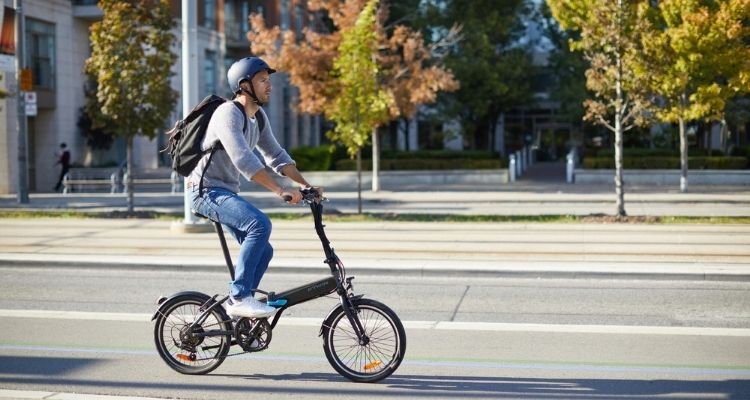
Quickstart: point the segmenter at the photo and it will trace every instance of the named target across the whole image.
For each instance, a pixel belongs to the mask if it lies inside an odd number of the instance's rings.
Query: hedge
[[[380,162],[380,169],[385,171],[388,170],[445,170],[468,169],[499,169],[504,167],[506,163],[500,159],[470,159],[466,158],[450,159],[426,159],[415,158],[411,159],[382,159]],[[356,170],[356,160],[345,159],[336,162],[336,170]],[[363,170],[372,170],[372,160],[362,160],[362,166]]]
[[[464,150],[460,151],[446,150],[431,150],[403,151],[386,150],[381,153],[381,159],[429,159],[468,159],[481,160],[500,159],[500,155],[496,152],[477,150]]]
[[[327,171],[331,169],[333,165],[333,156],[335,149],[331,146],[310,147],[302,146],[290,149],[290,155],[295,161],[298,168],[302,171]]]
[[[679,150],[671,149],[658,149],[636,148],[623,148],[623,157],[680,157],[680,153]],[[605,149],[587,149],[586,154],[591,154],[596,157],[614,157],[614,149],[607,148]],[[688,157],[707,157],[707,150],[698,148],[688,148]],[[720,150],[712,149],[710,156],[723,156],[723,154]]]
[[[748,159],[744,157],[688,157],[688,169],[723,169],[727,170],[744,169],[748,167]],[[680,157],[632,157],[630,158],[623,158],[623,167],[626,169],[680,169]],[[583,160],[584,169],[615,169],[614,157],[588,157]]]

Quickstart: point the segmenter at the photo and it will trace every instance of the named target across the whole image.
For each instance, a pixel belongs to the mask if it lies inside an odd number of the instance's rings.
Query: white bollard
[[[515,182],[516,178],[516,159],[515,155],[511,154],[509,157],[509,163],[508,167],[509,179],[510,182]]]

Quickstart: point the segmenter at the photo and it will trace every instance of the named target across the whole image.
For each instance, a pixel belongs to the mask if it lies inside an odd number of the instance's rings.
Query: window
[[[51,90],[55,89],[55,25],[38,20],[26,18],[26,60],[27,64],[32,71],[33,81],[34,88],[48,89]]]
[[[216,0],[204,0],[203,5],[204,5],[203,14],[203,26],[210,29],[216,29]]]
[[[204,69],[204,75],[203,79],[204,83],[203,93],[202,97],[208,96],[209,94],[216,93],[216,77],[217,73],[216,68],[216,52],[209,50],[205,50]]]

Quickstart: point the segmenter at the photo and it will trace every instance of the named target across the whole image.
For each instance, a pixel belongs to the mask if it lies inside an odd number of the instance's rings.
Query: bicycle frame
[[[322,221],[322,203],[325,199],[314,189],[310,188],[301,190],[305,202],[309,204],[313,217],[315,229],[323,248],[326,259],[324,261],[329,267],[332,276],[279,293],[267,292],[255,289],[255,291],[267,296],[259,300],[279,309],[271,323],[271,329],[275,327],[285,309],[294,305],[309,301],[336,292],[339,296],[344,310],[361,344],[365,344],[370,340],[364,333],[364,329],[358,317],[351,300],[355,298],[351,281],[354,277],[347,278],[344,266],[332,247],[325,233]],[[222,226],[219,222],[212,221],[219,238],[225,261],[232,280],[235,280],[235,271]],[[201,324],[212,308],[228,300],[228,295],[217,302],[214,295],[203,307],[203,311],[193,324]]]

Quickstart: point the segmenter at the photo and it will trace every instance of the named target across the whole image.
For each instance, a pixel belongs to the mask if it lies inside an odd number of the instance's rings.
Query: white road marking
[[[596,325],[535,324],[519,323],[473,322],[439,321],[402,321],[406,329],[437,330],[515,332],[570,333],[617,334],[664,335],[722,336],[737,337],[750,337],[750,329],[738,328],[650,326]],[[0,310],[0,318],[30,318],[84,320],[135,322],[150,322],[152,314],[134,313],[115,313],[93,312],[38,310],[6,310]],[[288,326],[321,326],[322,318],[282,317],[278,324]]]
[[[39,391],[17,390],[10,390],[0,389],[0,399],[32,399],[55,400],[164,400],[162,399],[142,397],[123,396],[99,395],[72,393],[60,393]]]

